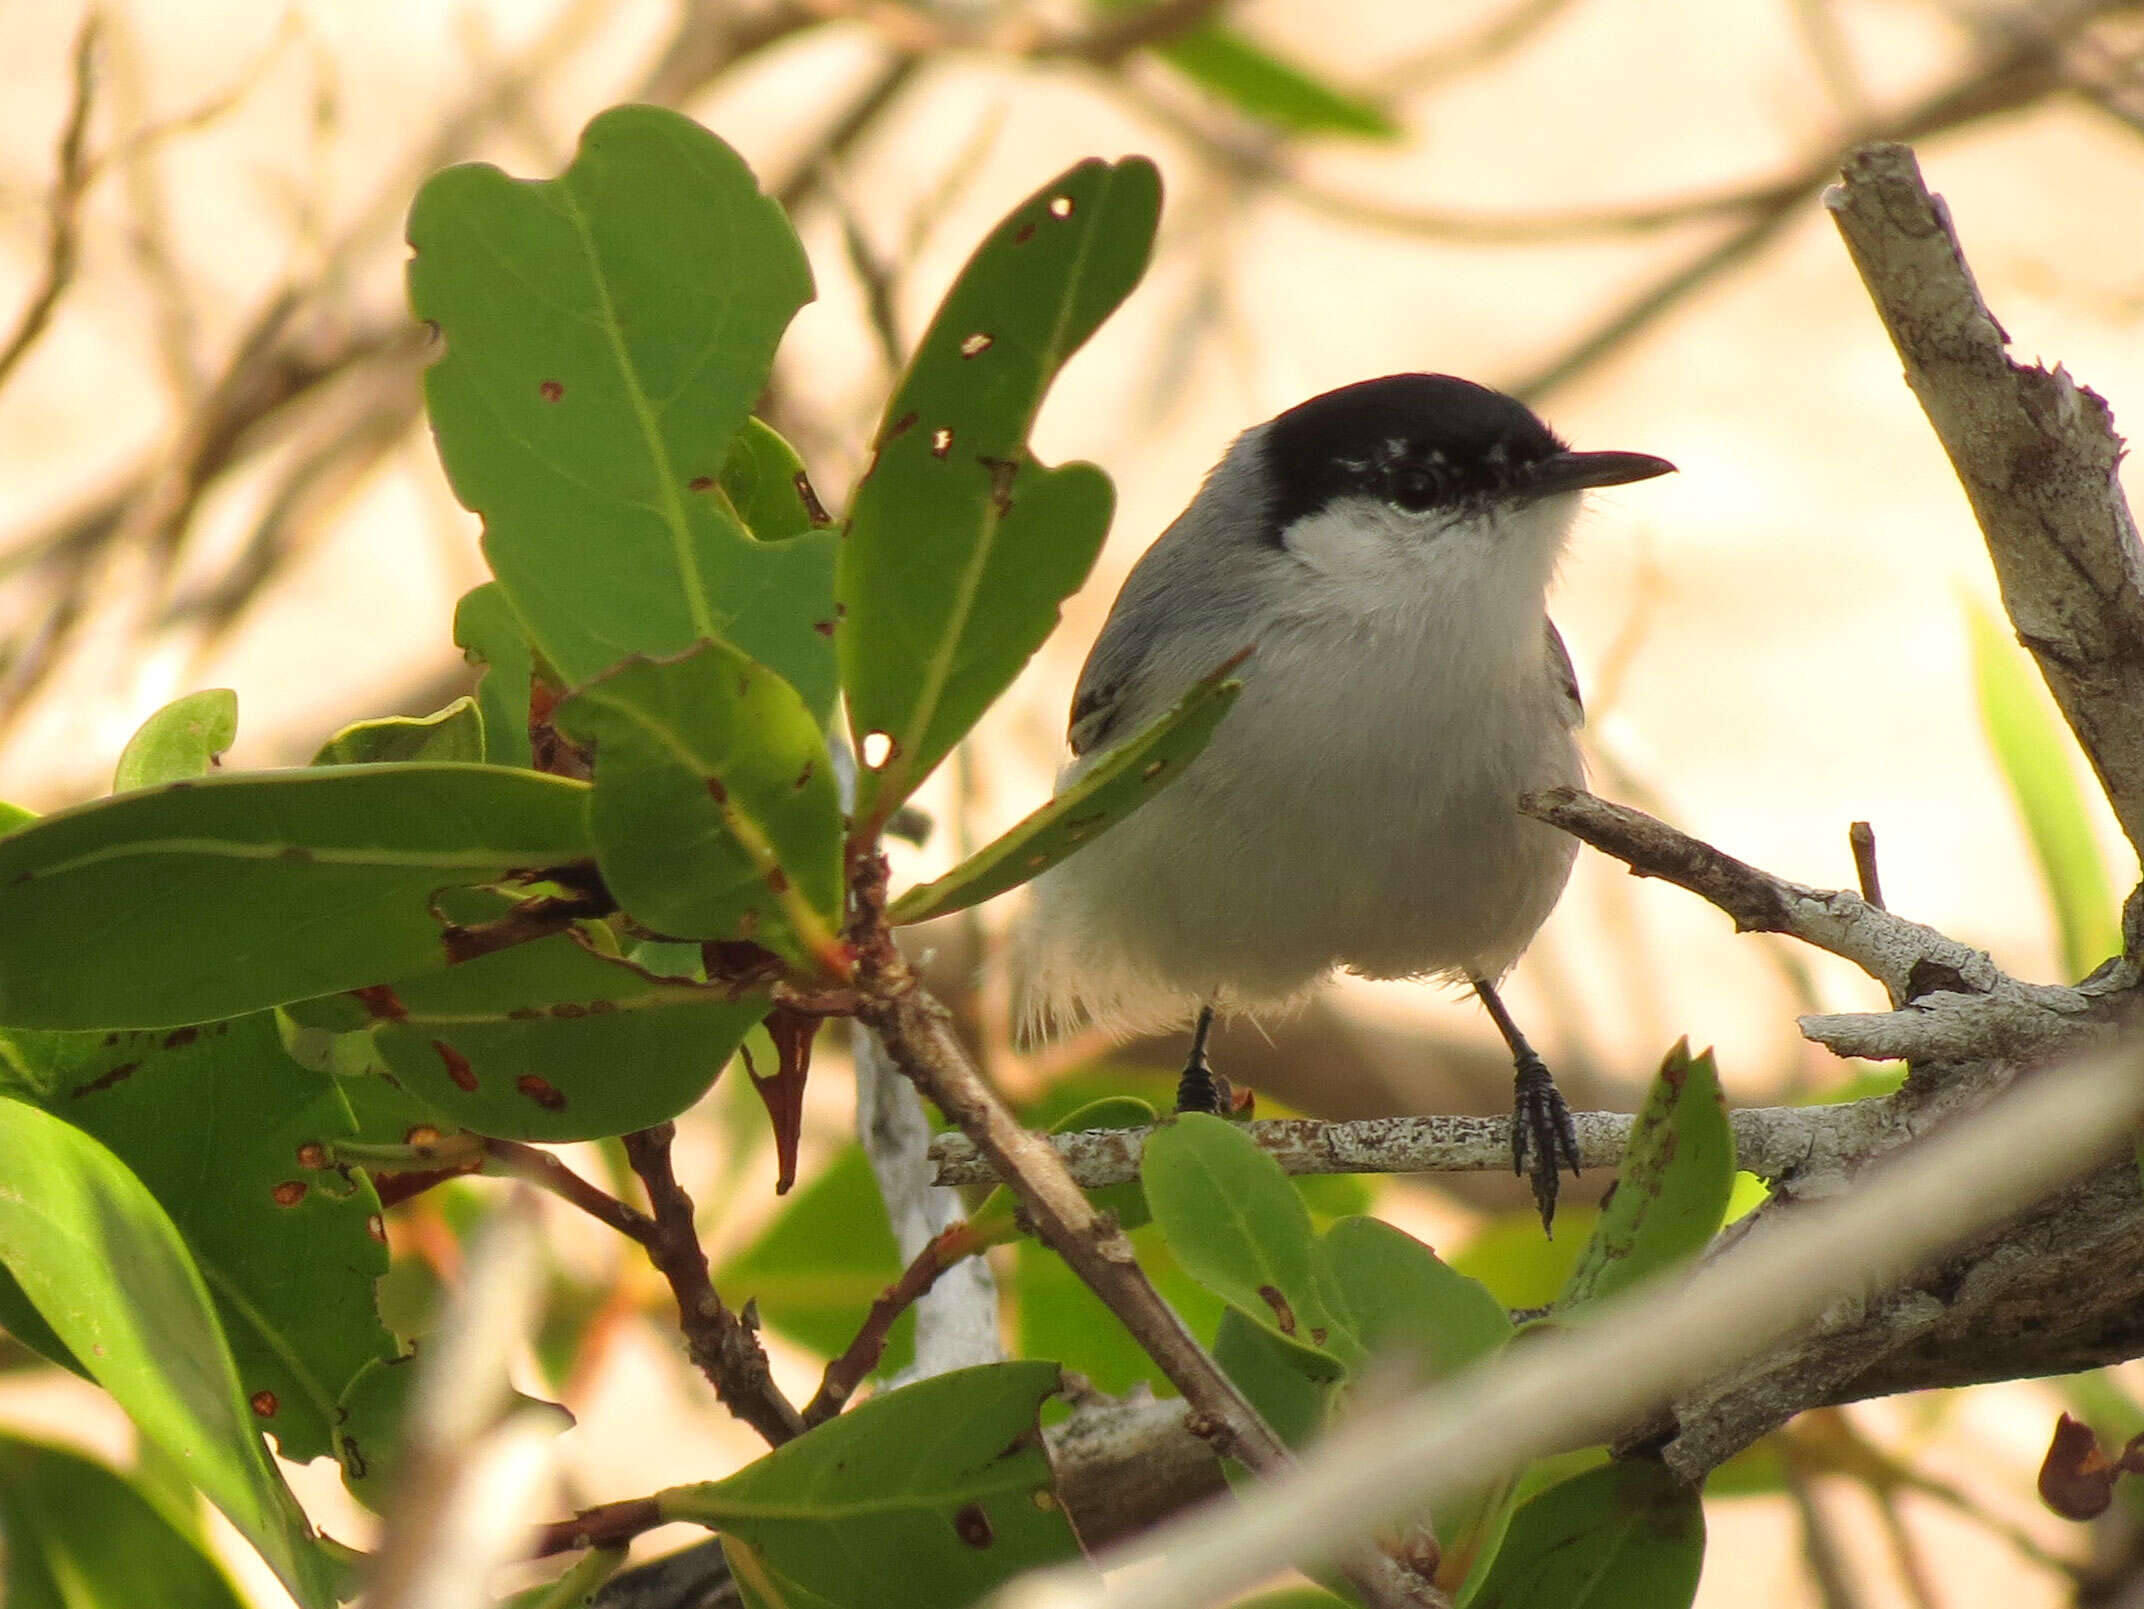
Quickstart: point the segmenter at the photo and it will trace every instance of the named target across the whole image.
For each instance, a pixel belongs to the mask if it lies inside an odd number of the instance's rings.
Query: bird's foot
[[[1202,1046],[1195,1050],[1182,1071],[1178,1087],[1174,1111],[1179,1114],[1195,1112],[1227,1116],[1235,1107],[1235,1094],[1228,1080],[1212,1070]]]
[[[1559,1164],[1568,1164],[1575,1178],[1580,1172],[1577,1137],[1572,1117],[1546,1065],[1530,1050],[1516,1059],[1512,1151],[1514,1173],[1527,1175],[1545,1232],[1550,1232],[1559,1189]]]

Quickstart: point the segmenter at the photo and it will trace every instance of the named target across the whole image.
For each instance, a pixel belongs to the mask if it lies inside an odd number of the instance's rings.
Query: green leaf
[[[129,739],[116,766],[113,792],[126,792],[205,775],[236,738],[237,696],[232,689],[210,689],[183,696],[154,712]]]
[[[1618,1177],[1591,1237],[1555,1306],[1564,1312],[1608,1297],[1700,1252],[1720,1227],[1734,1182],[1734,1144],[1711,1051],[1691,1058],[1686,1039],[1670,1050],[1637,1117]]]
[[[1442,1380],[1494,1354],[1510,1340],[1514,1330],[1504,1308],[1483,1285],[1450,1269],[1424,1243],[1375,1218],[1359,1216],[1338,1220],[1319,1241],[1318,1273],[1333,1319],[1351,1334],[1364,1359],[1404,1360],[1420,1380]],[[1439,1579],[1459,1579],[1484,1543],[1503,1503],[1506,1487],[1500,1485],[1452,1494],[1433,1508],[1429,1521],[1447,1556]]]
[[[460,599],[454,615],[453,638],[469,662],[484,666],[475,694],[481,720],[485,761],[495,765],[532,769],[534,762],[529,733],[530,693],[535,674],[534,656],[526,630],[498,582],[481,583]]]
[[[1328,1409],[1337,1383],[1303,1367],[1302,1353],[1232,1307],[1222,1310],[1211,1349],[1216,1362],[1248,1399],[1271,1428],[1291,1447],[1302,1449],[1324,1429]]]
[[[752,1299],[767,1325],[777,1333],[824,1357],[837,1356],[850,1342],[875,1299],[900,1276],[903,1264],[868,1161],[860,1146],[849,1145],[789,1198],[783,1209],[753,1243],[730,1259],[714,1276],[715,1287],[736,1305]],[[888,1375],[906,1367],[912,1356],[913,1319],[906,1314],[896,1323],[878,1372]]]
[[[245,1609],[241,1599],[191,1526],[183,1527],[119,1473],[67,1449],[0,1434],[0,1603],[23,1609]]]
[[[748,1031],[769,1009],[765,998],[732,999],[720,988],[657,974],[592,952],[575,934],[558,934],[470,960],[449,969],[368,988],[353,998],[369,1018],[373,1052],[402,1087],[453,1121],[494,1137],[549,1142],[583,1140],[632,1132],[672,1118],[703,1096]]]
[[[334,1601],[331,1569],[262,1444],[205,1287],[176,1228],[146,1189],[108,1149],[58,1118],[17,1100],[0,1099],[0,1258],[53,1329],[149,1438],[184,1464],[196,1483],[254,1545],[302,1606],[324,1609]]]
[[[1328,1314],[1316,1275],[1316,1250],[1308,1210],[1277,1164],[1234,1124],[1206,1114],[1185,1114],[1148,1136],[1141,1175],[1149,1208],[1185,1269],[1233,1308],[1303,1353],[1305,1368],[1336,1376],[1351,1354],[1348,1339]]]
[[[1452,1270],[1424,1243],[1375,1217],[1355,1216],[1338,1220],[1318,1242],[1317,1273],[1330,1315],[1355,1338],[1365,1356],[1405,1355],[1425,1380],[1443,1379],[1500,1349],[1514,1332],[1504,1308],[1482,1284]]]
[[[0,840],[0,1023],[33,1028],[159,1027],[210,1020],[444,966],[448,960],[430,907],[436,891],[589,858],[583,783],[531,773],[462,765],[398,765],[221,775],[126,795],[55,813]]]
[[[676,655],[702,639],[724,638],[789,679],[808,697],[826,681],[831,619],[786,586],[820,557],[753,540],[719,479],[789,321],[813,292],[809,267],[794,231],[733,150],[685,116],[647,105],[607,110],[585,128],[573,163],[555,180],[522,183],[485,164],[453,167],[429,180],[411,209],[409,289],[414,311],[440,328],[446,352],[426,375],[426,394],[442,460],[458,498],[485,519],[484,551],[515,612],[567,686],[583,683],[629,655]]]
[[[1490,1570],[1465,1603],[1472,1609],[1684,1609],[1694,1600],[1703,1560],[1706,1527],[1699,1495],[1651,1459],[1611,1461],[1539,1494],[1518,1509]]]
[[[779,433],[756,416],[747,419],[734,441],[720,475],[722,486],[743,524],[761,542],[784,542],[813,531],[827,531],[830,545],[832,520],[817,497],[801,458]],[[827,547],[828,602],[831,603],[832,547]]]
[[[1968,601],[1966,615],[1981,725],[2030,839],[2059,933],[2065,975],[2080,979],[2105,958],[2122,952],[2118,907],[2075,773],[2075,745],[2041,680],[2009,634],[1983,609]]]
[[[883,418],[870,468],[854,492],[836,587],[846,613],[836,637],[855,746],[867,765],[859,780],[857,838],[868,840],[1006,687],[1056,623],[1062,601],[1085,579],[1105,535],[1114,495],[1104,474],[1085,463],[1047,469],[1030,458],[1025,441],[1045,392],[1060,367],[1139,281],[1148,260],[1160,202],[1158,175],[1143,157],[1112,164],[1092,160],[1076,165],[1014,209],[971,257],[924,337]]]
[[[1589,1203],[1560,1203],[1555,1221],[1565,1232],[1550,1240],[1542,1234],[1538,1213],[1530,1209],[1515,1210],[1489,1219],[1446,1259],[1455,1271],[1482,1283],[1505,1309],[1548,1307],[1567,1283],[1583,1251],[1586,1237],[1599,1219],[1599,1210]]]
[[[733,1558],[743,1551],[738,1574],[753,1602],[871,1604],[876,1609],[959,1609],[1022,1570],[1078,1557],[1078,1545],[1056,1500],[1037,1422],[1040,1406],[1059,1389],[1058,1369],[1050,1363],[1012,1362],[953,1371],[873,1398],[798,1438],[725,1480],[672,1490],[663,1497],[663,1513],[719,1529]],[[749,1590],[756,1577],[778,1590],[778,1601]]]
[[[310,763],[315,766],[426,761],[480,764],[486,759],[483,722],[474,699],[464,696],[426,717],[386,717],[357,722],[341,729],[318,750]]]
[[[1248,115],[1291,134],[1329,134],[1388,141],[1398,139],[1404,131],[1387,110],[1372,99],[1331,86],[1242,33],[1220,22],[1208,22],[1187,29],[1155,47],[1157,54],[1204,89]]]
[[[161,1033],[48,1033],[0,1030],[0,1086],[79,1128],[109,1149],[167,1212],[208,1284],[255,1428],[273,1435],[284,1456],[300,1463],[336,1450],[333,1429],[340,1394],[369,1362],[397,1351],[374,1306],[374,1281],[388,1269],[387,1248],[377,1237],[378,1200],[368,1184],[331,1169],[326,1146],[356,1129],[353,1116],[333,1078],[295,1066],[284,1052],[272,1015],[260,1013]]]
[[[1197,682],[1176,705],[1130,741],[1110,751],[1069,788],[937,881],[909,890],[889,907],[886,919],[891,926],[923,921],[965,909],[1019,886],[1098,837],[1176,779],[1203,748],[1241,690],[1242,683],[1226,679],[1241,655]]]
[[[36,813],[23,807],[0,801],[0,836],[5,836],[37,819]]]
[[[842,912],[841,804],[820,729],[791,686],[729,645],[708,641],[679,659],[633,659],[570,695],[554,713],[560,728],[597,751],[590,825],[605,883],[627,912],[660,934],[687,939],[752,939],[778,951],[839,970],[836,936]]]

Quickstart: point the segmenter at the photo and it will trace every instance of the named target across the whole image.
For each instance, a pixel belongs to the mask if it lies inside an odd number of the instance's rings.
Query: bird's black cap
[[[1672,463],[1649,455],[1619,452],[1572,452],[1528,407],[1507,395],[1449,375],[1410,373],[1360,382],[1317,396],[1276,417],[1264,441],[1267,467],[1278,498],[1271,512],[1276,533],[1348,493],[1374,496],[1416,510],[1511,501],[1645,479],[1673,471]]]

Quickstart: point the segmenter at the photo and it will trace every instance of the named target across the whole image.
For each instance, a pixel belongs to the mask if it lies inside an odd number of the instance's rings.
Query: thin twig
[[[533,1145],[492,1137],[483,1137],[480,1143],[485,1162],[484,1173],[523,1179],[549,1192],[639,1244],[652,1249],[661,1231],[654,1220],[582,1178],[554,1154]]]
[[[81,199],[90,175],[85,158],[86,133],[95,97],[95,64],[102,16],[94,7],[85,14],[74,43],[72,98],[58,145],[57,168],[47,199],[47,247],[41,277],[6,341],[0,344],[0,385],[7,378],[47,326],[56,306],[72,279],[78,259]]]
[[[1886,908],[1881,886],[1872,824],[1867,821],[1853,821],[1849,828],[1849,842],[1862,898],[1879,911]]]
[[[676,1180],[670,1156],[674,1125],[667,1123],[623,1137],[628,1159],[648,1192],[654,1234],[645,1243],[651,1260],[672,1286],[689,1354],[731,1413],[753,1427],[773,1447],[791,1440],[805,1428],[801,1417],[776,1385],[754,1326],[730,1310],[712,1287],[707,1257],[696,1232],[692,1201]]]
[[[894,1284],[885,1288],[875,1300],[850,1345],[827,1365],[820,1387],[802,1412],[803,1423],[809,1429],[839,1414],[862,1381],[878,1366],[894,1323],[933,1286],[942,1274],[980,1249],[964,1225],[958,1223],[925,1245]]]

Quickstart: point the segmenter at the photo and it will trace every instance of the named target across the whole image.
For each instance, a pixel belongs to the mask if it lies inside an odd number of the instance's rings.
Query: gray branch
[[[1825,192],[1826,204],[1904,364],[1907,379],[1966,491],[1995,567],[2007,613],[2097,772],[2131,844],[2144,846],[2144,625],[2144,550],[2116,474],[2124,447],[2106,401],[2064,372],[2012,361],[2006,333],[1981,299],[1943,201],[1927,192],[1911,149],[1888,144],[1864,147],[1847,161],[1841,184]]]

